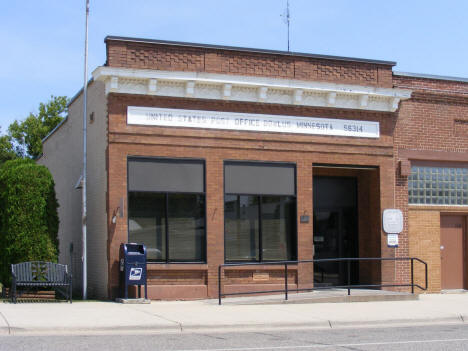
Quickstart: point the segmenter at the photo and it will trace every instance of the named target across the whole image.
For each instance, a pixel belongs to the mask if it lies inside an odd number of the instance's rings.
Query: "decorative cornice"
[[[446,151],[420,150],[408,149],[402,148],[398,150],[398,157],[403,159],[407,159],[411,161],[432,161],[455,162],[468,162],[468,154],[465,149],[460,149],[460,152]]]
[[[93,78],[104,82],[106,87],[106,94],[111,93],[137,94],[205,99],[257,102],[271,104],[292,104],[297,105],[390,112],[396,111],[401,100],[410,99],[412,91],[407,89],[370,87],[323,82],[277,79],[273,78],[217,74],[201,72],[189,72],[128,69],[102,66],[97,68],[93,73]]]
[[[432,102],[442,103],[449,104],[453,104],[468,105],[468,94],[466,95],[456,94],[458,95],[452,94],[442,93],[427,91],[423,91],[415,90],[412,95],[412,96],[415,101]]]

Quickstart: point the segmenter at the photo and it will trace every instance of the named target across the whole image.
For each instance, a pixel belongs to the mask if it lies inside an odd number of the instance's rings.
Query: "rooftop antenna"
[[[283,18],[284,23],[287,24],[287,47],[288,53],[290,50],[290,13],[289,0],[287,0],[286,8],[283,14],[281,15]]]

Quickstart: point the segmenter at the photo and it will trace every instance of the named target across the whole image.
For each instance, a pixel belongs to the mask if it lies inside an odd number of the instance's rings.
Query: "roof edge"
[[[44,143],[48,138],[54,134],[56,130],[57,130],[65,123],[68,118],[68,114],[59,124],[42,139],[42,143]],[[74,95],[70,100],[67,105],[67,108],[69,108],[79,97],[83,92],[83,86],[78,92],[74,94]],[[87,84],[88,86],[94,82],[94,78],[91,77],[88,81]]]
[[[112,41],[137,42],[142,43],[167,45],[189,47],[213,49],[235,51],[239,51],[264,54],[271,54],[287,56],[296,56],[320,59],[340,61],[365,63],[391,66],[395,66],[397,62],[380,60],[357,58],[338,56],[313,54],[287,51],[263,49],[242,47],[228,46],[208,44],[161,40],[116,36],[106,36],[103,42]]]
[[[56,131],[57,130],[68,120],[68,115],[53,129],[42,139],[42,143],[43,143],[53,135]]]
[[[81,89],[70,98],[70,100],[67,105],[67,108],[81,95],[83,91],[83,86]],[[90,84],[94,82],[94,78],[92,76],[87,82],[88,88]]]
[[[416,78],[431,79],[438,80],[453,81],[465,83],[468,83],[468,78],[459,77],[447,76],[438,75],[424,74],[419,73],[403,72],[393,72],[394,76],[398,76]]]

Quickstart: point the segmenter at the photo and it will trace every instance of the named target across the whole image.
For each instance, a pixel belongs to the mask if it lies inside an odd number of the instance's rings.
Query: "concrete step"
[[[243,305],[285,304],[299,304],[322,303],[335,303],[358,302],[398,301],[413,301],[419,299],[419,294],[414,294],[403,292],[398,292],[381,290],[359,289],[351,290],[351,295],[347,296],[347,289],[333,289],[329,290],[315,291],[303,293],[290,293],[286,301],[284,294],[279,294],[258,296],[232,297],[227,297],[222,299],[222,304]],[[208,300],[211,305],[215,300]]]

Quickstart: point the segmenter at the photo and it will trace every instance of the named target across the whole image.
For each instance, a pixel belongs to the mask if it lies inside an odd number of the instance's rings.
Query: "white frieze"
[[[177,97],[187,97],[199,99],[212,99],[280,104],[288,105],[289,104],[309,106],[369,110],[374,111],[393,112],[397,110],[401,100],[405,100],[411,98],[411,89],[383,88],[323,82],[291,80],[262,77],[241,76],[200,72],[188,72],[128,69],[102,66],[97,68],[93,73],[93,79],[106,82],[106,93],[142,94]]]

